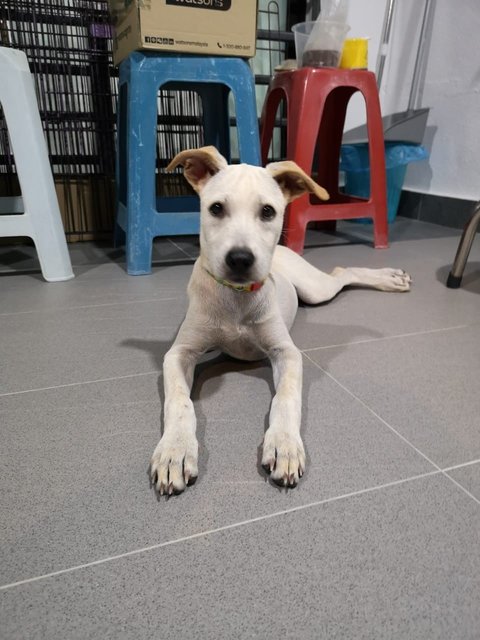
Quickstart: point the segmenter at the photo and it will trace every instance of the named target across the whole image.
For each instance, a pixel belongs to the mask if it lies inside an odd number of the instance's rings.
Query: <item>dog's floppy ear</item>
[[[307,192],[312,193],[322,200],[328,200],[329,196],[328,192],[320,186],[309,176],[293,161],[284,161],[267,164],[266,169],[276,181],[280,187],[288,203]]]
[[[224,157],[220,154],[214,146],[208,146],[196,149],[185,150],[176,155],[172,160],[167,167],[167,171],[171,171],[181,164],[184,169],[184,176],[196,192],[200,192],[208,180],[222,169],[226,168],[228,164]]]

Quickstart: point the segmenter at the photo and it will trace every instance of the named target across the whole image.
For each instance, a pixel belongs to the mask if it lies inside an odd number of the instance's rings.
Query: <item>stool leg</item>
[[[320,124],[315,152],[315,161],[318,167],[318,183],[328,191],[333,203],[339,194],[339,173],[340,153],[348,103],[356,89],[351,87],[340,87],[333,90],[326,98]],[[314,223],[315,228],[323,229],[331,233],[336,232],[337,220],[329,220]]]
[[[261,156],[263,167],[268,161],[268,153],[273,137],[276,114],[284,93],[280,90],[275,89],[271,91],[268,91],[263,105],[260,124],[260,134]]]
[[[251,70],[247,62],[237,58],[237,74],[229,78],[229,85],[234,97],[237,126],[238,143],[240,162],[257,166],[261,166],[261,159],[259,133],[256,102],[254,78]]]
[[[385,222],[382,215],[379,219],[375,218],[373,222],[374,226],[374,247],[377,249],[383,249],[388,248],[388,224],[386,221],[386,213],[385,216]]]
[[[374,243],[374,248],[388,248],[388,231],[387,208],[385,152],[382,121],[378,94],[375,90],[370,93],[369,100],[366,100],[367,106],[367,121],[369,144],[370,176],[370,198],[374,200],[377,204],[377,208],[376,213],[373,219]]]
[[[305,242],[306,226],[307,222],[303,218],[302,214],[309,205],[308,194],[298,198],[288,205],[286,211],[282,234],[282,243],[286,246],[300,255],[302,255]]]
[[[152,267],[153,240],[151,235],[147,229],[141,229],[138,225],[134,225],[126,235],[126,243],[125,247],[127,266],[127,273],[130,275],[147,275],[151,273]]]
[[[2,86],[8,87],[8,91],[1,92],[0,96],[7,124],[22,193],[25,213],[22,217],[24,228],[33,239],[36,247],[43,277],[50,282],[68,280],[74,277],[54,185],[33,83],[25,55],[19,51],[9,50],[5,53],[0,51],[0,75],[2,75]],[[7,61],[4,65],[3,55]]]
[[[203,104],[203,117],[204,139],[205,144],[215,146],[226,159],[229,163],[231,158],[230,143],[230,127],[228,101],[229,95],[229,91],[226,86],[219,84],[205,84],[197,89]]]
[[[126,151],[127,145],[128,98],[128,83],[124,79],[125,72],[120,74],[119,93],[117,107],[117,124],[116,147],[115,172],[116,184],[116,202],[113,241],[116,248],[125,244],[125,229],[126,225],[125,221],[121,220],[121,211],[126,207],[127,199],[128,178],[127,169],[127,155]]]
[[[446,285],[450,288],[459,288],[461,283],[465,267],[480,220],[480,201],[476,206],[472,217],[465,227],[458,247],[453,266],[449,274]]]
[[[326,98],[318,134],[316,154],[318,158],[318,181],[329,193],[333,202],[338,193],[340,153],[344,127],[349,99],[355,93],[356,89],[351,87],[340,87],[333,90]]]
[[[153,218],[156,214],[156,191],[155,178],[157,122],[157,88],[147,87],[141,80],[141,75],[137,72],[136,76],[131,78],[128,99],[127,144],[127,170],[128,174],[126,251],[127,271],[130,275],[142,275],[151,273],[152,253],[152,245],[154,234]]]
[[[313,101],[306,98],[309,93],[307,89],[303,92],[300,101],[291,97],[297,93],[293,89],[287,101],[287,158],[294,160],[309,176],[311,174],[316,144],[316,133],[319,129],[323,111],[324,99],[322,95],[318,95],[318,100]],[[283,237],[284,244],[295,252],[302,254],[304,249],[306,229],[308,220],[305,215],[310,205],[310,196],[306,194],[291,202],[287,210],[284,224]]]

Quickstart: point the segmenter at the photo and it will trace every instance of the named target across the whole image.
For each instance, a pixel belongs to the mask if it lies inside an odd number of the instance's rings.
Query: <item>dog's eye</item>
[[[275,209],[270,205],[264,205],[262,208],[261,212],[261,216],[262,220],[267,220],[265,221],[271,220],[275,217],[276,213]]]
[[[221,202],[214,202],[209,208],[210,213],[214,216],[216,217],[220,217],[224,212],[224,208]]]

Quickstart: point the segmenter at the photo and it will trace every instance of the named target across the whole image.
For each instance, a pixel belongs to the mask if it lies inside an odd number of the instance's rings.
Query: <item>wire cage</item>
[[[118,72],[112,62],[112,27],[106,0],[0,0],[0,46],[11,46],[25,51],[33,75],[57,193],[68,241],[111,238],[115,206],[115,148]],[[203,141],[201,102],[196,94],[188,91],[160,90],[158,96],[157,158],[157,190],[159,194],[182,195],[188,187],[179,175],[168,175],[163,171],[170,159],[180,150],[201,146]],[[258,16],[258,54],[252,61],[257,83],[257,104],[260,112],[266,87],[275,67],[286,57],[291,57],[292,36],[287,31],[292,23],[305,16],[305,2],[260,0]],[[0,195],[19,195],[19,187],[5,123],[0,105]],[[231,118],[232,156],[235,157],[235,117]],[[280,156],[282,143],[280,138],[275,155]]]
[[[111,232],[114,205],[115,129],[115,117],[117,82],[111,60],[111,30],[106,2],[81,0],[13,0],[8,2],[0,2],[0,45],[19,48],[26,53],[35,82],[36,91],[64,226],[69,240],[85,239]],[[8,143],[4,121],[0,125],[0,190],[17,189],[14,163]]]

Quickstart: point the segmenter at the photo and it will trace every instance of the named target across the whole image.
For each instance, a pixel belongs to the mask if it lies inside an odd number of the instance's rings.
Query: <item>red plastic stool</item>
[[[375,75],[367,70],[347,70],[332,68],[307,68],[278,73],[272,79],[264,103],[261,120],[261,137],[262,163],[266,163],[278,107],[283,97],[287,100],[287,158],[294,161],[310,176],[314,163],[318,162],[318,175],[314,178],[330,193],[330,201],[323,202],[308,194],[294,200],[287,209],[284,226],[284,243],[299,254],[303,252],[307,222],[313,221],[335,221],[341,219],[372,218],[374,227],[374,248],[386,248],[388,243],[387,204],[384,140],[379,98]],[[365,98],[369,144],[370,174],[370,198],[366,200],[338,192],[338,182],[340,151],[347,106],[351,96],[359,90]],[[318,148],[318,161],[315,156]]]

